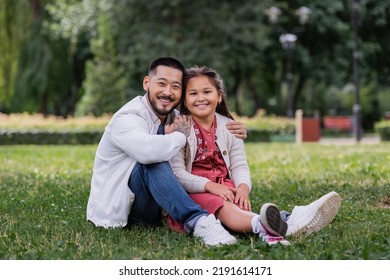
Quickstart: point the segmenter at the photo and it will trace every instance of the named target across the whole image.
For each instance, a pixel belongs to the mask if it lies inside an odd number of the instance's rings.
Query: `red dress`
[[[216,119],[215,117],[213,124],[209,131],[200,126],[194,120],[194,125],[193,125],[197,142],[197,149],[194,161],[192,165],[192,174],[208,178],[211,181],[217,183],[222,184],[231,188],[235,188],[233,181],[228,178],[228,171],[216,141],[216,130],[217,126]],[[219,196],[206,192],[201,193],[189,193],[190,198],[211,214],[215,214],[219,208],[223,207],[224,200]],[[170,218],[168,220],[169,227],[175,231],[184,232],[182,225]]]

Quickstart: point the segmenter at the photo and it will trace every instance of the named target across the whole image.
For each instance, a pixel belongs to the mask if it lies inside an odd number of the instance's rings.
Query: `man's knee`
[[[165,161],[163,162],[155,163],[151,164],[143,165],[144,170],[145,170],[148,172],[157,172],[165,176],[168,176],[173,175],[173,171],[169,163],[170,162]]]

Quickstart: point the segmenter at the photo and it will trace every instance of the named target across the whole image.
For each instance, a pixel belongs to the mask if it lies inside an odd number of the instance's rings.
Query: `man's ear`
[[[143,80],[143,87],[145,91],[147,91],[149,87],[149,76],[145,76]]]

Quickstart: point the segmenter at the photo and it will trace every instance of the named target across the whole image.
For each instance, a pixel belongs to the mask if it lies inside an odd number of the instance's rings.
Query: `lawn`
[[[286,247],[281,245],[269,246],[253,235],[237,235],[239,242],[232,246],[208,247],[191,236],[178,234],[170,231],[164,226],[152,228],[136,227],[129,229],[107,229],[96,228],[85,220],[85,213],[95,149],[96,145],[82,146],[0,146],[0,259],[184,259],[321,259],[390,259],[390,144],[338,146],[326,146],[318,144],[297,145],[290,143],[247,143],[246,147],[253,181],[252,206],[257,211],[264,202],[275,202],[281,209],[292,210],[294,205],[304,205],[332,190],[337,191],[343,199],[340,211],[334,222],[321,231],[307,236],[301,235],[288,238],[292,245]]]

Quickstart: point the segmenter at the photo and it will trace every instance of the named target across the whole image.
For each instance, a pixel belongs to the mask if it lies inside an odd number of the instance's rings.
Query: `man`
[[[97,226],[107,227],[123,227],[133,223],[156,224],[161,220],[161,209],[163,209],[176,220],[183,224],[187,232],[192,232],[196,236],[202,238],[207,245],[231,244],[236,242],[236,238],[226,231],[214,215],[210,215],[198,205],[191,200],[174,175],[168,162],[185,144],[190,130],[190,125],[188,119],[184,117],[175,118],[176,113],[174,110],[180,101],[182,93],[182,82],[185,71],[184,66],[174,58],[164,57],[154,60],[149,67],[148,74],[143,81],[143,87],[146,92],[145,96],[138,96],[122,107],[112,118],[107,126],[97,149],[91,183],[91,190],[87,208],[87,219]],[[234,123],[230,130],[238,137],[245,138],[246,132],[242,124]],[[164,135],[164,125],[169,125],[173,133]]]

